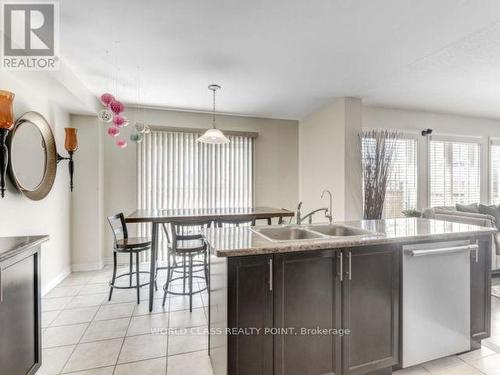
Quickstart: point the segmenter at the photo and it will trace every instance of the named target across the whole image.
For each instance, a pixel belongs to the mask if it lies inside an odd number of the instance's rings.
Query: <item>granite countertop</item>
[[[352,237],[342,237],[287,241],[271,241],[259,234],[254,232],[250,227],[231,227],[206,229],[205,235],[210,247],[211,253],[219,257],[224,257],[315,250],[395,243],[431,240],[446,240],[470,236],[487,235],[497,232],[496,228],[478,226],[437,220],[416,218],[401,218],[397,219],[348,221],[333,223],[368,230],[374,233]]]
[[[8,237],[0,237],[0,261],[7,259],[20,253],[27,249],[40,244],[49,240],[49,235],[38,235],[36,236],[30,236]]]

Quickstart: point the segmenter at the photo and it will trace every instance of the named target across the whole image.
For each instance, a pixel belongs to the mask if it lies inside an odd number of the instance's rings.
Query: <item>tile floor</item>
[[[111,270],[105,269],[101,271],[73,273],[42,299],[42,323],[43,365],[36,375],[53,375],[70,373],[76,375],[125,375],[130,374],[153,375],[167,374],[212,375],[207,350],[207,293],[195,296],[193,313],[189,313],[187,297],[170,296],[164,309],[161,305],[162,288],[155,295],[154,311],[149,313],[147,303],[147,287],[141,290],[141,304],[137,305],[135,290],[115,290],[112,301],[107,301],[108,286]],[[500,299],[492,297],[492,337],[484,341],[482,349],[461,355],[448,357],[394,373],[400,375],[438,374],[443,375],[470,375],[475,374],[500,375]],[[498,278],[495,283],[500,284]]]
[[[207,304],[208,300],[206,292],[195,296],[193,303],[193,312],[189,313],[189,302],[186,296],[170,296],[164,308],[161,306],[163,294],[161,287],[155,295],[155,307],[153,313],[148,313],[147,288],[141,288],[141,304],[137,305],[135,290],[115,290],[111,303],[107,300],[111,270],[107,268],[101,271],[72,273],[42,299],[42,340],[43,364],[36,375],[50,375],[70,373],[76,375],[121,375],[132,374],[151,375],[170,374],[211,375],[212,371],[207,353]],[[164,280],[159,280],[159,285],[163,285]],[[175,288],[182,288],[179,283]]]

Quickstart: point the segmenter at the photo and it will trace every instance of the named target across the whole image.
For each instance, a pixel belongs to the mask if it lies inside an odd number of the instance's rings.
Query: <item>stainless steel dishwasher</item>
[[[403,246],[402,270],[403,274],[402,317],[403,321],[402,330],[402,367],[404,368],[435,359],[470,350],[470,273],[471,251],[474,255],[477,262],[478,245],[469,241],[448,241],[444,242]]]

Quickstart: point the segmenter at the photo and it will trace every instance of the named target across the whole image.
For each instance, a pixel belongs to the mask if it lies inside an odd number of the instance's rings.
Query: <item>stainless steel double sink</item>
[[[309,225],[301,226],[297,225],[281,226],[257,227],[252,228],[252,230],[269,240],[278,242],[285,241],[291,241],[308,240],[332,238],[350,237],[372,235],[377,235],[378,233],[358,228],[337,224],[320,224],[316,225]]]

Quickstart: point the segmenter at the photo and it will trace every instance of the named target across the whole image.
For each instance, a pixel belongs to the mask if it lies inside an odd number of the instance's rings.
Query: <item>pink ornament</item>
[[[119,114],[124,111],[125,108],[123,104],[120,102],[116,100],[113,100],[109,105],[112,112],[116,114]]]
[[[110,126],[108,129],[108,135],[112,137],[114,137],[118,136],[120,132],[118,128],[115,126]]]
[[[120,148],[125,148],[127,145],[127,141],[123,139],[118,139],[116,142],[116,146],[118,146]]]
[[[108,107],[112,101],[113,102],[115,100],[114,96],[109,93],[105,93],[101,95],[101,102],[104,106]]]
[[[118,114],[114,116],[113,120],[113,124],[118,127],[124,126],[125,122],[125,118],[122,116]]]

